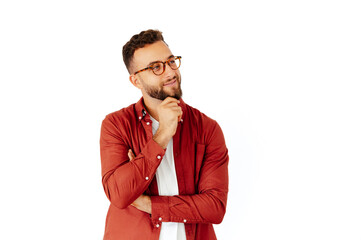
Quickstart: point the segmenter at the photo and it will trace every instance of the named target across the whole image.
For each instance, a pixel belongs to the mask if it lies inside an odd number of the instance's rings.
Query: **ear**
[[[143,89],[142,88],[141,82],[138,76],[133,74],[129,76],[129,79],[132,84],[139,89]]]

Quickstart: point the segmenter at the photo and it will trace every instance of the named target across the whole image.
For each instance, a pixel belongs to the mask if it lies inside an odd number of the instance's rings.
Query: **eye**
[[[154,63],[151,67],[151,69],[152,69],[156,71],[161,69],[161,64],[157,63],[155,65]]]
[[[172,57],[168,59],[168,62],[172,64],[174,64],[177,59],[174,57]]]
[[[163,63],[154,63],[151,67],[152,71],[157,75],[161,74],[162,73],[164,68]]]

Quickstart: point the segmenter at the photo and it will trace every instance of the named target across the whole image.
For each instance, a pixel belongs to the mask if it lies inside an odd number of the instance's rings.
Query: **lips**
[[[176,84],[177,80],[178,79],[174,79],[174,80],[168,82],[163,85],[165,86],[172,86]]]

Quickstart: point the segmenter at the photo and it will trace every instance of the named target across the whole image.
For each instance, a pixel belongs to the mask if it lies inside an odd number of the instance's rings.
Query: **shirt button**
[[[163,218],[159,217],[159,221],[163,220],[161,219]]]
[[[150,125],[150,122],[146,122],[147,125]]]
[[[161,226],[158,224],[156,224],[156,227],[159,228]]]
[[[144,178],[147,180],[149,180],[149,177]]]
[[[185,219],[182,221],[185,223],[188,221]]]
[[[161,159],[161,156],[159,155],[156,157],[159,159]]]
[[[139,116],[139,120],[143,119],[141,118],[143,117]]]

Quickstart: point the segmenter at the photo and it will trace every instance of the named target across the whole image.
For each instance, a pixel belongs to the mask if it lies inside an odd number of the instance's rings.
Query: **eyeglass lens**
[[[165,67],[163,63],[161,62],[159,62],[152,65],[151,68],[153,70],[154,74],[159,75],[163,73],[165,69]],[[180,64],[180,59],[178,58],[171,58],[166,62],[171,68],[171,69],[175,70],[179,68]]]

